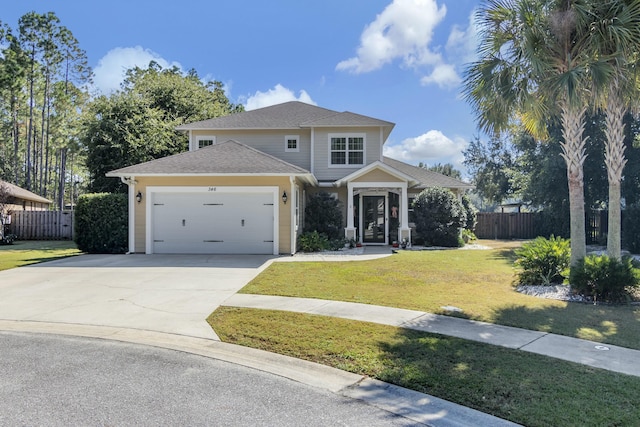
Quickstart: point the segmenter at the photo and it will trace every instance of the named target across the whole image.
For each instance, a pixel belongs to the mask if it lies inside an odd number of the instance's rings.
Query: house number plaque
[[[208,187],[208,191],[210,192],[214,192],[218,190],[217,189],[216,187]]]

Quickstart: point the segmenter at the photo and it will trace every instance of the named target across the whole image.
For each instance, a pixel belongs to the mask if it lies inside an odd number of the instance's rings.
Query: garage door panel
[[[274,206],[272,193],[204,193],[156,193],[152,210],[152,219],[153,251],[157,253],[250,253],[269,254],[273,253],[274,230]]]

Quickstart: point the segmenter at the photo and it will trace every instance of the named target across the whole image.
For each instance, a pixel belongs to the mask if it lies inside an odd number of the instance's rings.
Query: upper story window
[[[197,149],[198,149],[213,145],[215,144],[216,140],[215,136],[208,136],[198,135],[200,136],[196,136],[196,145]]]
[[[365,150],[365,134],[330,134],[329,137],[330,161],[330,166],[364,166]]]
[[[300,138],[299,135],[289,135],[285,136],[285,152],[298,152],[300,151],[299,147],[300,141],[299,142]]]

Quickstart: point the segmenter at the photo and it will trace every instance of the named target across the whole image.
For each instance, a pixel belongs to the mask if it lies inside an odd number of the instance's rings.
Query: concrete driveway
[[[206,322],[206,317],[224,301],[256,276],[274,256],[220,255],[82,255],[74,257],[0,272],[0,319],[80,324],[140,329],[212,339],[219,339]]]

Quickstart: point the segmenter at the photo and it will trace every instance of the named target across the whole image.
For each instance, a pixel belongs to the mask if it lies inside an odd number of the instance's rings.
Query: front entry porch
[[[348,226],[345,230],[345,237],[366,245],[390,245],[395,241],[401,242],[404,238],[410,243],[410,229],[402,226],[402,210],[408,211],[408,203],[401,203],[402,193],[402,188],[364,188],[355,190],[349,198],[350,212],[354,213],[348,217]],[[403,224],[409,224],[407,219]]]
[[[408,219],[408,188],[418,184],[415,179],[383,163],[378,161],[363,168],[335,182],[336,187],[347,186],[347,226],[345,230],[345,238],[364,244],[373,245],[388,245],[395,241],[411,241],[411,232]]]

